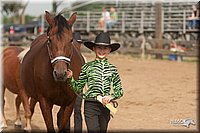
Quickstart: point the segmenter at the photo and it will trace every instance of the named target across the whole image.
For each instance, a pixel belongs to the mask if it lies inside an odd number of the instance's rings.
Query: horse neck
[[[81,44],[76,44],[71,46],[73,46],[73,51],[74,51],[73,55],[76,60],[77,58],[80,59],[81,64],[84,64],[85,62],[83,57],[81,53],[80,47],[76,45],[80,45]]]
[[[35,46],[36,45],[40,44],[41,45],[46,43],[47,41],[47,34],[45,34],[47,33],[43,34],[37,37],[31,44],[31,48]]]
[[[82,65],[85,63],[84,60],[84,59],[80,51],[77,47],[73,46],[73,53],[72,60],[70,68],[73,72],[74,74],[75,79],[78,79],[79,74],[81,70]]]
[[[75,40],[73,44],[73,47],[80,52],[81,52],[80,48],[81,46],[82,45]]]

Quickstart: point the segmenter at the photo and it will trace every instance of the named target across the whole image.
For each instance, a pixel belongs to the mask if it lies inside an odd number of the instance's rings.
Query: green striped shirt
[[[86,92],[84,97],[85,99],[98,96],[99,95],[107,96],[110,95],[114,98],[112,99],[117,99],[123,96],[123,91],[120,78],[116,68],[115,66],[109,63],[107,59],[100,60],[96,59],[96,60],[89,62],[83,65],[81,69],[81,70],[78,81],[77,79],[76,81],[72,76],[71,82],[71,86],[74,91],[79,93],[80,92],[84,89],[83,88],[87,82],[88,88],[88,89]],[[110,92],[112,86],[113,92],[111,95]]]

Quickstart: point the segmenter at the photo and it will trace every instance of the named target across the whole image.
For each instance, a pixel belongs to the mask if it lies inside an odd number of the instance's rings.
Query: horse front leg
[[[20,108],[21,100],[18,94],[15,100],[16,112],[16,117],[15,126],[17,127],[21,127],[22,125],[20,113]]]
[[[6,121],[4,111],[5,102],[4,98],[5,92],[5,86],[3,85],[0,91],[0,99],[1,97],[0,102],[0,129],[3,128],[4,128],[8,127]]]
[[[39,103],[42,113],[44,120],[46,125],[47,131],[48,132],[54,133],[55,132],[53,124],[53,120],[52,113],[53,104],[47,102],[47,101],[44,97],[40,97],[39,99]]]
[[[64,132],[69,133],[70,131],[70,127],[69,122],[70,124],[70,118],[74,107],[75,101],[74,99],[73,102],[68,106],[61,107],[57,116],[57,123],[59,131],[59,132],[63,133]]]

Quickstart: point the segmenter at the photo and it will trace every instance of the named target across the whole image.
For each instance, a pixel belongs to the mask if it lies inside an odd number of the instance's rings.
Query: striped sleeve
[[[81,70],[78,80],[75,80],[72,76],[71,83],[71,87],[74,91],[78,93],[82,92],[83,88],[85,85],[87,81],[87,76],[86,72],[88,68],[88,65],[86,64],[84,64],[81,69]]]
[[[113,93],[111,95],[113,98],[113,100],[118,99],[123,96],[123,91],[121,83],[121,80],[119,75],[117,69],[115,69],[113,74],[112,83]]]

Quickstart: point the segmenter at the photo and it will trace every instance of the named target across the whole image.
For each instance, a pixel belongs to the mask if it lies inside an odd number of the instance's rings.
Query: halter
[[[72,49],[72,53],[70,57],[60,56],[58,56],[54,58],[53,57],[52,51],[50,49],[49,45],[51,41],[50,38],[50,37],[47,33],[47,46],[49,55],[51,62],[52,66],[53,65],[58,62],[60,61],[64,61],[66,64],[70,65],[72,56],[73,55],[73,51]],[[56,34],[52,35],[53,36]]]

